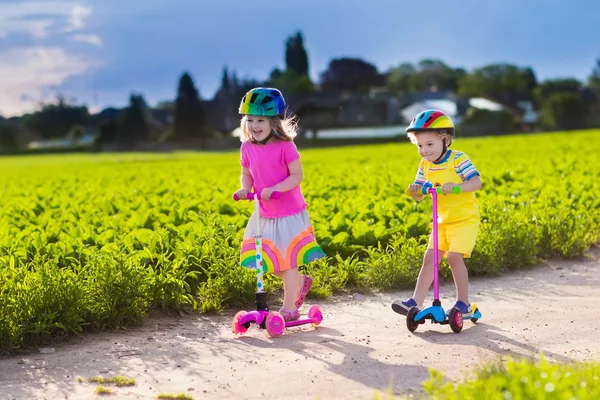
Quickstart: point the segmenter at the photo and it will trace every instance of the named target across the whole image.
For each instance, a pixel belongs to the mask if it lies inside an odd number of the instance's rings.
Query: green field
[[[171,154],[117,154],[10,157],[0,159],[2,204],[0,219],[0,353],[85,329],[116,327],[140,322],[153,307],[166,310],[194,308],[207,312],[250,303],[254,296],[254,273],[238,267],[239,244],[252,207],[248,202],[233,203],[230,196],[239,186],[239,153],[211,154],[180,152]],[[482,174],[483,188],[478,194],[483,222],[473,258],[466,263],[472,275],[494,274],[532,264],[553,256],[572,257],[581,255],[599,239],[600,209],[600,167],[597,161],[600,150],[600,131],[590,131],[457,140],[452,147],[467,153]],[[396,144],[305,150],[300,147],[305,176],[302,186],[318,241],[329,257],[307,267],[315,280],[311,296],[325,297],[350,285],[355,290],[386,290],[413,286],[429,232],[430,201],[416,204],[402,192],[414,178],[419,159],[415,146],[405,142]],[[279,280],[267,278],[268,291],[274,292],[282,288]]]

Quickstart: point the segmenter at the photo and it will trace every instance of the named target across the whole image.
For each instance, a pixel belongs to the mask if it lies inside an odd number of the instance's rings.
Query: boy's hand
[[[416,184],[410,184],[408,188],[412,194],[421,194],[422,196],[422,185]]]
[[[450,194],[452,193],[452,189],[456,186],[459,186],[454,183],[450,182],[449,182],[442,185],[442,190],[444,194]]]
[[[411,193],[411,197],[416,201],[421,201],[424,196],[422,193],[422,185],[416,184],[412,184],[408,186],[408,189]]]

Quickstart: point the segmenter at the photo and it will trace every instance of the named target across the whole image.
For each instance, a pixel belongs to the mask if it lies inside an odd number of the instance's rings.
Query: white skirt
[[[314,234],[307,210],[301,212],[290,216],[275,218],[261,218],[261,227],[260,225],[262,244],[263,272],[278,272],[297,267],[326,256],[317,243]],[[245,231],[240,253],[240,262],[242,266],[255,269],[256,265],[256,246],[254,237],[256,232],[256,217],[254,213],[250,218]]]

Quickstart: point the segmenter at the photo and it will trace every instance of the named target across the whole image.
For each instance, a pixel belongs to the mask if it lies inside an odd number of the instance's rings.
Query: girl
[[[299,310],[312,284],[312,278],[298,273],[297,267],[326,256],[316,242],[305,202],[299,186],[303,178],[300,155],[292,139],[296,136],[296,126],[293,118],[285,117],[286,103],[280,91],[274,88],[259,87],[250,90],[241,100],[239,111],[244,116],[241,121],[241,188],[236,193],[239,198],[247,199],[247,193],[253,191],[260,194],[260,208],[263,262],[268,267],[268,271],[283,279],[284,291],[283,306],[279,312],[286,321],[297,320],[300,316]],[[255,269],[256,257],[253,239],[257,216],[252,214],[245,231],[241,251],[241,265]],[[280,199],[270,199],[272,192],[281,192]]]

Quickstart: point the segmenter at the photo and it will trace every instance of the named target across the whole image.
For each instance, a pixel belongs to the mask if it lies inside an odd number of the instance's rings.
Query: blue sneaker
[[[464,317],[470,317],[472,314],[472,309],[470,305],[466,305],[464,302],[459,300],[460,301],[457,301],[453,307],[459,309]],[[446,310],[446,315],[449,315],[450,309]]]
[[[409,299],[402,301],[399,299],[394,301],[391,306],[393,310],[394,311],[402,315],[406,316],[410,308],[418,306],[416,302],[413,298],[409,298]]]

